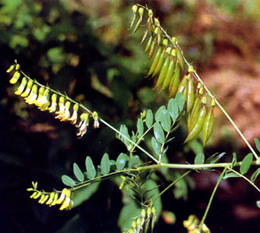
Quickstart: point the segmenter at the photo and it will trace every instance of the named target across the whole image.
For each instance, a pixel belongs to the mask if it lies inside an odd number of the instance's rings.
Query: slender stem
[[[233,169],[228,167],[227,169],[231,171],[244,179],[249,183],[259,192],[260,192],[260,189],[249,179],[240,173]]]
[[[152,201],[154,202],[168,190],[175,184],[180,180],[190,173],[192,170],[191,170],[187,171],[187,172],[183,174],[175,180],[162,191],[158,194],[158,196]]]
[[[218,187],[223,178],[223,176],[227,168],[228,167],[225,167],[222,172],[218,179],[217,184],[216,184],[212,193],[206,209],[202,219],[199,226],[199,232],[201,232],[203,224],[204,224],[206,218],[208,213],[214,197]]]

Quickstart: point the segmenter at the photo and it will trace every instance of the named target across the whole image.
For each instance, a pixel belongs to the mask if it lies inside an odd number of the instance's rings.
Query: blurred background
[[[136,120],[141,111],[148,108],[155,110],[161,105],[167,103],[167,93],[156,94],[153,89],[154,80],[145,78],[150,65],[143,47],[139,45],[142,35],[142,30],[131,37],[129,29],[132,5],[138,3],[149,6],[154,12],[169,35],[177,37],[186,57],[194,66],[209,88],[237,124],[248,140],[254,145],[254,138],[260,138],[260,13],[260,0],[231,0],[227,1],[209,0],[157,0],[151,1],[113,0],[0,0],[0,150],[0,232],[120,232],[117,222],[122,204],[122,195],[115,183],[108,181],[101,184],[95,194],[79,206],[70,211],[60,212],[58,208],[43,206],[30,199],[26,188],[31,187],[31,181],[39,181],[39,188],[47,191],[64,188],[60,178],[64,174],[71,175],[73,163],[84,164],[85,156],[91,156],[94,162],[99,163],[103,153],[107,152],[113,158],[125,148],[116,138],[114,132],[102,125],[99,130],[90,129],[81,140],[77,139],[74,127],[69,124],[59,122],[49,113],[41,112],[34,106],[28,106],[23,99],[13,94],[15,88],[9,84],[9,77],[5,72],[16,58],[24,72],[41,83],[65,93],[89,108],[98,112],[100,116],[116,127],[123,124],[134,128]],[[230,179],[221,183],[206,222],[212,232],[257,232],[260,227],[260,212],[255,204],[259,197],[259,193],[243,180]],[[191,185],[182,190],[185,194],[179,196],[172,192],[166,193],[162,203],[164,212],[169,211],[175,214],[176,219],[169,219],[163,215],[158,220],[155,232],[186,232],[181,223],[192,213],[201,218],[218,177],[219,173],[203,172],[191,175]],[[232,152],[236,152],[240,160],[249,151],[220,111],[216,109],[216,123],[214,133],[205,150],[205,155],[211,155],[216,152],[228,152],[223,161],[231,161]],[[182,145],[185,134],[180,131],[176,145],[168,154],[170,160],[179,163],[193,160],[198,144]]]

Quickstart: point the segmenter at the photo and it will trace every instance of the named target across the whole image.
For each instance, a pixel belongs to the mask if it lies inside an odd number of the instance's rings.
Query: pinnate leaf
[[[122,170],[125,166],[126,165],[126,161],[130,159],[129,158],[126,154],[122,153],[121,152],[116,161],[116,166],[118,171]]]
[[[158,156],[161,152],[161,144],[153,137],[152,136],[151,143],[154,151]]]
[[[174,123],[177,119],[179,114],[178,105],[176,99],[170,99],[170,101],[168,103],[168,111]]]

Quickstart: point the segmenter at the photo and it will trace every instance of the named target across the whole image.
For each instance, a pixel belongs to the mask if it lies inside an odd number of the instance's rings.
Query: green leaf
[[[206,163],[210,164],[214,164],[222,158],[222,157],[227,153],[223,152],[219,154],[218,153],[214,154],[207,159],[206,162]]]
[[[234,178],[241,177],[239,175],[232,172],[230,172],[231,173],[227,173],[225,176],[224,175],[222,179],[225,180],[229,178]]]
[[[158,142],[163,143],[165,142],[165,137],[164,132],[161,126],[157,121],[154,126],[154,135]]]
[[[160,122],[161,120],[161,115],[163,111],[167,111],[166,110],[165,106],[161,106],[157,111],[155,115],[155,121]]]
[[[95,168],[92,160],[91,157],[87,156],[85,162],[87,172],[87,176],[90,180],[91,179],[95,178],[96,174],[96,170]]]
[[[152,136],[151,143],[154,151],[158,156],[161,152],[161,144],[153,137]]]
[[[250,179],[253,183],[254,183],[260,173],[260,168],[258,168],[252,175]]]
[[[184,98],[181,92],[177,93],[177,94],[175,98],[177,102],[178,106],[180,112],[183,110],[185,101],[184,102]]]
[[[161,116],[160,122],[163,129],[167,132],[169,132],[171,129],[171,119],[169,114],[167,110],[166,109],[162,111]]]
[[[101,167],[101,174],[104,175],[108,174],[110,171],[110,162],[109,157],[107,153],[105,153],[102,158],[101,161],[101,165],[100,163]]]
[[[260,152],[260,143],[259,139],[255,138],[255,142],[257,150]]]
[[[132,157],[129,162],[129,168],[131,168],[139,164],[140,160],[139,156],[136,155]]]
[[[84,175],[79,167],[75,162],[73,165],[73,171],[76,178],[81,182],[85,181],[84,180]]]
[[[203,164],[205,160],[205,157],[203,153],[198,153],[195,158],[194,163],[197,164]]]
[[[130,143],[126,138],[130,139],[130,136],[128,132],[128,128],[124,125],[121,125],[120,130],[120,131],[122,135],[117,136],[123,141],[127,148],[129,148],[127,147],[131,144]],[[123,135],[126,137],[121,136]]]
[[[73,199],[73,208],[81,204],[85,201],[86,201],[96,192],[98,188],[100,183],[98,182],[96,182],[86,187],[80,189],[76,191],[74,196]]]
[[[146,118],[145,122],[147,127],[150,128],[152,126],[153,122],[153,114],[151,110],[149,108],[146,113]]]
[[[259,199],[256,203],[257,207],[260,208],[260,202]]]
[[[140,215],[141,211],[141,207],[140,209],[136,204],[133,199],[127,204],[125,204],[121,210],[118,220],[118,224],[121,229],[121,232],[125,232],[131,228],[132,224],[133,221],[135,217]]]
[[[253,159],[253,155],[254,154],[250,153],[249,154],[245,156],[245,157],[242,161],[240,168],[240,173],[244,175],[245,174],[247,173],[252,163]]]
[[[170,99],[170,101],[168,103],[168,111],[174,123],[177,119],[179,114],[178,108],[178,105],[176,99]]]
[[[127,161],[129,160],[129,157],[125,154],[124,153],[120,153],[120,154],[117,159],[116,162],[116,166],[118,171],[122,170],[125,166]]]
[[[137,130],[139,137],[143,135],[144,131],[143,121],[139,118],[137,122]]]
[[[61,178],[63,183],[68,186],[72,187],[76,185],[76,183],[73,179],[66,175],[63,175]]]

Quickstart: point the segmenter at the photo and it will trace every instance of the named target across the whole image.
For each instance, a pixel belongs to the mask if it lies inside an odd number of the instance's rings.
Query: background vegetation
[[[54,187],[61,189],[63,185],[60,179],[62,174],[71,174],[74,161],[81,165],[88,154],[98,164],[104,152],[116,157],[120,152],[125,150],[122,144],[114,138],[114,132],[101,125],[99,130],[90,129],[81,140],[76,139],[74,126],[61,123],[48,114],[40,112],[33,106],[28,106],[21,98],[14,96],[5,71],[16,58],[21,65],[24,71],[40,82],[67,93],[71,97],[92,109],[98,111],[101,116],[116,127],[123,123],[132,128],[139,114],[145,108],[156,109],[167,101],[167,94],[154,92],[152,80],[144,79],[149,67],[146,57],[139,45],[141,34],[131,37],[128,30],[131,14],[131,7],[136,1],[90,1],[86,0],[76,1],[1,0],[0,5],[0,80],[1,144],[0,151],[1,231],[6,232],[119,232],[117,223],[122,205],[122,195],[116,184],[110,181],[101,183],[95,195],[78,207],[68,212],[61,212],[55,208],[49,208],[31,200],[25,190],[30,186],[31,180],[38,180],[45,190],[50,190]],[[237,123],[250,141],[260,136],[259,111],[260,100],[259,85],[260,70],[259,61],[260,56],[259,4],[257,0],[207,1],[166,1],[139,1],[143,4],[149,4],[169,34],[177,38],[190,62],[194,60],[194,65],[205,82]],[[207,220],[207,224],[213,232],[255,232],[259,227],[260,212],[255,205],[258,194],[243,181],[228,180],[222,183]],[[202,215],[218,175],[213,173],[205,175],[202,172],[191,176],[189,187],[180,187],[168,192],[163,199],[163,210],[173,212],[178,218],[172,222],[164,215],[158,220],[157,232],[175,231],[184,232],[182,221],[190,214]],[[206,150],[206,154],[225,151],[231,154],[235,150],[239,156],[248,152],[233,132],[222,115],[217,113],[217,123],[213,137]],[[184,146],[180,143],[185,139],[184,129],[179,132],[174,151],[169,152],[170,160],[180,162],[192,160],[198,147],[196,143]]]

